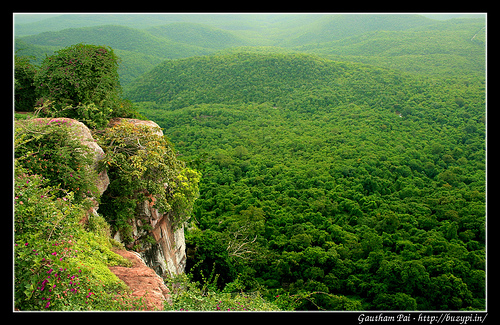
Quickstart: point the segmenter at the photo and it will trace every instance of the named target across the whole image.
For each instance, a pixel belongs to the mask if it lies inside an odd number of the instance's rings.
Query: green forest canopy
[[[236,281],[244,284],[246,290],[265,290],[270,298],[282,294],[313,296],[297,309],[408,309],[413,310],[484,309],[485,245],[485,135],[484,82],[480,77],[433,78],[412,75],[355,63],[337,62],[310,55],[236,52],[227,54],[166,61],[130,85],[124,95],[137,102],[139,111],[161,125],[184,159],[203,174],[193,216],[196,226],[187,232],[187,244],[195,252],[188,261],[188,267],[195,277],[215,269],[221,286]]]

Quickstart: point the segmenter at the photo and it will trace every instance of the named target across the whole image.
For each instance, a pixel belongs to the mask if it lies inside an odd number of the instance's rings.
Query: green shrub
[[[76,202],[82,202],[88,197],[98,197],[99,193],[95,185],[96,172],[89,168],[93,163],[93,152],[74,136],[71,130],[71,121],[55,119],[49,121],[33,119],[17,123],[15,129],[15,158],[32,174],[40,175],[47,179],[48,185],[59,188],[58,197],[63,197],[68,192],[73,192]]]
[[[106,156],[100,163],[102,168],[106,168],[110,181],[109,185],[101,200],[100,210],[109,222],[114,226],[114,230],[119,230],[126,243],[130,243],[132,239],[132,228],[130,222],[136,214],[138,204],[147,200],[161,213],[170,213],[177,224],[181,224],[189,218],[194,202],[198,195],[198,184],[200,177],[199,173],[184,167],[184,163],[177,159],[171,144],[162,136],[157,133],[157,129],[142,125],[135,125],[125,121],[111,128],[107,128],[96,134],[99,145],[104,149]]]
[[[86,212],[82,206],[73,202],[73,193],[57,198],[58,190],[47,185],[48,181],[37,175],[30,175],[15,161],[14,228],[15,232],[14,263],[14,280],[15,308],[22,310],[112,310],[141,308],[140,304],[129,297],[127,286],[108,269],[107,265],[127,265],[125,260],[111,251],[109,241],[101,233],[87,232],[79,222]]]
[[[215,285],[205,285],[201,287],[199,283],[191,281],[187,275],[182,274],[167,280],[167,285],[171,291],[172,304],[165,304],[165,310],[180,311],[280,311],[279,307],[263,298],[259,292],[253,292],[247,293],[241,292],[232,292],[229,283],[226,290],[217,290]]]

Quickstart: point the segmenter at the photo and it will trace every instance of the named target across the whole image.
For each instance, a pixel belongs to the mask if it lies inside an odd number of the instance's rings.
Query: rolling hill
[[[148,31],[121,26],[109,25],[92,27],[72,28],[54,32],[46,32],[16,39],[16,49],[20,55],[35,55],[40,63],[44,53],[50,54],[56,50],[77,43],[83,43],[99,45],[105,44],[114,48],[122,60],[120,71],[121,82],[125,84],[152,68],[163,60],[169,58],[179,58],[210,54],[222,48],[244,44],[241,40],[227,32],[213,27],[182,23],[180,27],[175,24],[154,28]],[[178,30],[183,30],[182,35]]]
[[[279,47],[286,51],[306,52],[341,61],[353,61],[415,73],[443,75],[478,73],[484,75],[485,49],[485,20],[480,18],[465,19],[465,18],[438,21],[418,15],[299,15],[229,15],[148,15],[149,20],[136,15],[63,15],[16,26],[16,49],[20,55],[35,55],[40,63],[44,53],[50,54],[57,49],[81,42],[99,45],[105,44],[114,48],[123,60],[120,70],[121,82],[125,85],[165,59],[173,59],[212,54],[217,51],[242,46],[270,46]],[[21,26],[39,26],[37,34],[19,37],[25,33]],[[41,32],[50,27],[49,22],[54,23],[51,31]],[[64,29],[57,26],[79,26]],[[110,22],[118,25],[101,25]]]
[[[454,19],[436,24],[427,24],[419,27],[396,31],[387,29],[367,32],[333,41],[304,45],[292,49],[312,53],[336,60],[360,62],[410,72],[423,74],[448,75],[477,73],[484,75],[485,69],[485,23],[483,19]]]

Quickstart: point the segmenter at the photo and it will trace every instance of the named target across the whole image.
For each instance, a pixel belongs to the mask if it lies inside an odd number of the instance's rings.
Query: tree
[[[92,127],[98,127],[106,125],[115,107],[119,107],[120,103],[119,98],[121,91],[117,69],[118,65],[118,58],[112,49],[106,46],[86,45],[80,43],[58,51],[54,55],[46,57],[34,78],[34,84],[39,97],[37,105],[41,110],[41,116],[66,117],[77,119]]]
[[[251,206],[246,210],[241,211],[239,215],[227,219],[228,227],[226,231],[227,239],[227,250],[230,257],[244,260],[251,259],[253,254],[257,253],[258,247],[257,239],[264,229],[264,212],[262,209]]]
[[[15,86],[15,111],[33,111],[35,104],[37,98],[35,93],[34,78],[37,71],[35,67],[30,62],[28,57],[24,57],[15,55],[15,66],[14,70]]]
[[[384,293],[377,296],[374,300],[373,305],[374,309],[379,310],[406,310],[413,311],[417,309],[417,304],[416,300],[409,295],[399,292],[394,294],[390,294]]]
[[[432,292],[431,298],[438,308],[444,310],[457,310],[463,307],[464,304],[470,304],[473,296],[468,288],[466,283],[464,283],[462,279],[450,273],[447,273],[431,279],[430,286],[430,292]]]

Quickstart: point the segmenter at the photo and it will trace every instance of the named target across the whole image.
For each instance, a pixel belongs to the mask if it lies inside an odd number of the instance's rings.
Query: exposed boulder
[[[152,128],[158,128],[158,131],[154,132],[156,134],[163,137],[163,133],[160,128],[158,124],[152,121],[147,120],[143,120],[128,118],[114,118],[109,121],[107,127],[112,127],[121,123],[124,121],[131,123],[134,125],[143,125],[148,126]]]
[[[136,252],[123,250],[117,250],[116,253],[132,262],[132,267],[112,266],[108,268],[132,290],[132,296],[136,297],[143,298],[146,305],[149,310],[162,310],[165,302],[171,302],[168,288],[166,287],[162,278],[144,263],[144,261],[140,258]]]

